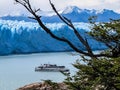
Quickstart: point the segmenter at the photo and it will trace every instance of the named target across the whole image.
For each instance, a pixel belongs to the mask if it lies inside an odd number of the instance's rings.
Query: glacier
[[[0,55],[18,54],[38,53],[41,52],[53,52],[68,51],[72,51],[72,49],[66,43],[62,42],[59,41],[54,39],[48,34],[36,23],[32,22],[18,21],[4,20],[0,20]],[[76,37],[73,32],[73,30],[63,23],[45,23],[46,26],[51,29],[53,33],[60,37],[64,37],[63,36],[71,41],[77,47],[82,50],[85,50],[85,48],[79,41]],[[82,23],[74,23],[74,24],[76,28],[83,37],[87,38],[88,41],[93,50],[98,50],[107,48],[104,44],[99,42],[95,40],[86,33],[90,31],[90,24],[80,22]]]

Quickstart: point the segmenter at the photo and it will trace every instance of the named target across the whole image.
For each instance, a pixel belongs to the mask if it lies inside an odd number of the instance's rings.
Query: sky
[[[71,6],[77,6],[82,9],[94,9],[98,10],[107,9],[114,10],[115,12],[119,12],[120,14],[120,0],[51,0],[54,4],[58,11],[59,10],[66,8],[64,7]],[[22,5],[17,4],[16,5],[14,0],[0,0],[0,16],[7,15],[14,15],[29,14],[26,10],[26,9],[21,6]],[[49,3],[49,0],[30,0],[33,8],[39,8],[44,11],[50,11],[52,10]]]

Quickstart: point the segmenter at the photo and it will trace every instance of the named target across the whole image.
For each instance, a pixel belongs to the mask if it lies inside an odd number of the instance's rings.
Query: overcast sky
[[[101,9],[99,10],[104,9],[108,9],[116,11],[116,12],[120,12],[120,0],[51,0],[54,4],[58,10],[65,8],[67,6],[77,6],[82,9],[96,9],[98,10]],[[0,16],[5,15],[9,15],[7,14],[14,15],[25,14],[27,13],[25,9],[22,6],[14,4],[14,0],[0,0]],[[41,9],[42,10],[47,11],[51,11],[51,8],[48,1],[50,0],[30,0],[32,5],[33,5],[34,8],[36,8],[40,7]]]

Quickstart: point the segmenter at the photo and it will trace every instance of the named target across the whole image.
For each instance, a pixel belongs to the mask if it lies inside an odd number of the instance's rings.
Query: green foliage
[[[120,20],[111,20],[111,22],[99,23],[97,23],[97,24],[93,22],[92,25],[93,23],[92,32],[91,30],[90,35],[96,39],[97,40],[102,42],[106,44],[110,49],[117,48],[119,49],[120,45]]]
[[[117,90],[120,89],[120,58],[101,58],[99,59],[91,59],[87,60],[87,64],[86,62],[83,64],[78,61],[74,64],[74,67],[78,69],[78,70],[74,76],[67,75],[68,78],[65,81],[65,83],[69,85],[69,89],[74,90],[94,90],[98,88],[98,90],[115,90],[113,89]]]
[[[74,76],[70,76],[70,74],[66,75],[67,76],[67,80],[66,78],[65,82],[68,86],[69,84],[69,89],[72,90],[120,90],[120,20],[111,20],[111,22],[97,23],[95,21],[96,17],[91,17],[89,20],[92,25],[92,29],[90,33],[89,34],[98,41],[99,41],[105,44],[108,48],[108,50],[104,50],[102,53],[106,54],[106,56],[102,57],[94,57],[86,58],[83,56],[82,62],[84,62],[85,63],[81,63],[81,61],[76,61],[76,62],[73,66],[78,69],[78,70]],[[108,59],[107,55],[109,55],[110,56]]]

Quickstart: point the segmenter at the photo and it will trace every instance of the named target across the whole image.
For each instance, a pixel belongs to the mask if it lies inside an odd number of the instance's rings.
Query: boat
[[[35,71],[45,71],[58,72],[69,72],[69,69],[65,68],[65,66],[58,66],[55,64],[44,64],[42,65],[41,65],[37,67],[35,67]]]

